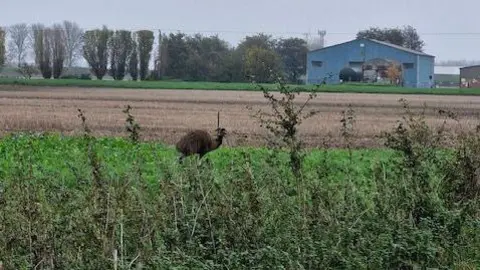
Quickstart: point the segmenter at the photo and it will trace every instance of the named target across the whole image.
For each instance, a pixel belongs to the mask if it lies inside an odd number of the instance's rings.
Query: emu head
[[[217,134],[217,138],[220,139],[222,139],[227,133],[227,132],[225,128],[217,128],[216,130]]]
[[[223,143],[223,139],[226,134],[227,133],[225,128],[216,128],[217,136],[215,140],[215,144],[214,148],[218,148]]]

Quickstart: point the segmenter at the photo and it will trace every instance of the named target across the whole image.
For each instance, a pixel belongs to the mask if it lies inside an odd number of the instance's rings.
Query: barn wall
[[[419,88],[431,88],[434,83],[435,78],[434,73],[434,58],[420,55],[417,58],[419,61],[418,81],[417,86]],[[432,75],[432,79],[428,78]]]
[[[460,69],[460,84],[462,88],[469,87],[476,87],[474,88],[480,87],[480,68],[479,64],[474,66],[464,67]]]
[[[324,78],[330,75],[326,82],[328,84],[333,84],[340,83],[339,76],[340,70],[345,67],[353,67],[359,63],[376,58],[383,58],[395,60],[401,63],[407,63],[404,67],[404,72],[403,77],[405,87],[416,87],[419,85],[426,85],[429,81],[428,77],[431,73],[433,77],[434,58],[426,56],[417,57],[417,55],[406,51],[401,50],[369,40],[363,39],[359,39],[344,43],[309,52],[307,56],[307,84],[316,84],[321,83]],[[361,42],[365,45],[363,49],[360,45]]]
[[[461,78],[470,79],[479,79],[480,77],[480,66],[473,66],[471,67],[467,67],[460,69],[460,76]]]

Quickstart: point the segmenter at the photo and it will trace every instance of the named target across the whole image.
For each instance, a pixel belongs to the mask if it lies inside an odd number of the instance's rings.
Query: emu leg
[[[199,153],[198,156],[198,158],[197,165],[201,165],[202,163],[202,159],[204,155],[204,154]]]
[[[208,165],[211,165],[210,157],[209,156],[205,156],[205,154],[201,155],[200,157],[202,164],[203,162]],[[201,158],[204,157],[203,159]]]
[[[183,161],[185,157],[182,153],[178,158],[178,160],[179,164],[183,164]]]

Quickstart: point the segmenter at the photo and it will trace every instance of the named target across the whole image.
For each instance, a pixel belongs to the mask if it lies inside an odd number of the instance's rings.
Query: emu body
[[[212,138],[212,137],[207,131],[201,130],[195,130],[188,133],[181,138],[176,144],[176,149],[181,155],[179,158],[179,162],[181,163],[185,157],[192,155],[198,154],[201,159],[207,153],[216,149],[222,145],[223,139],[226,134],[226,129],[222,128],[217,129],[217,134],[216,138]]]

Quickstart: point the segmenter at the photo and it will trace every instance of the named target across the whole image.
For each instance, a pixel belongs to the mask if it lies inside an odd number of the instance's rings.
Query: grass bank
[[[480,224],[477,198],[462,192],[461,184],[454,187],[452,179],[465,183],[469,170],[461,165],[461,157],[442,151],[414,148],[414,157],[407,157],[394,150],[314,150],[309,152],[303,166],[302,179],[295,178],[289,169],[287,154],[259,148],[223,148],[209,154],[211,162],[198,165],[192,160],[181,166],[176,163],[175,153],[171,147],[156,143],[135,144],[127,140],[111,138],[93,139],[52,135],[34,135],[18,134],[2,138],[0,144],[0,259],[6,269],[47,268],[71,269],[80,267],[84,269],[131,269],[142,266],[151,269],[392,269],[419,267],[458,269],[474,269],[480,266]]]
[[[102,80],[59,79],[57,80],[31,79],[24,79],[0,78],[0,85],[44,86],[55,87],[86,87],[109,88],[146,89],[178,89],[221,90],[259,91],[255,85],[248,83],[228,83],[206,82],[163,81],[124,81]],[[377,85],[346,84],[342,85],[322,86],[317,90],[321,92],[346,93],[367,93],[390,94],[425,94],[448,95],[480,95],[480,89],[443,88],[435,89],[425,89],[407,88]],[[302,86],[289,85],[293,87],[299,87],[306,90],[316,89],[316,86],[310,86],[300,85]],[[273,91],[277,88],[274,84],[261,84],[265,87]]]

